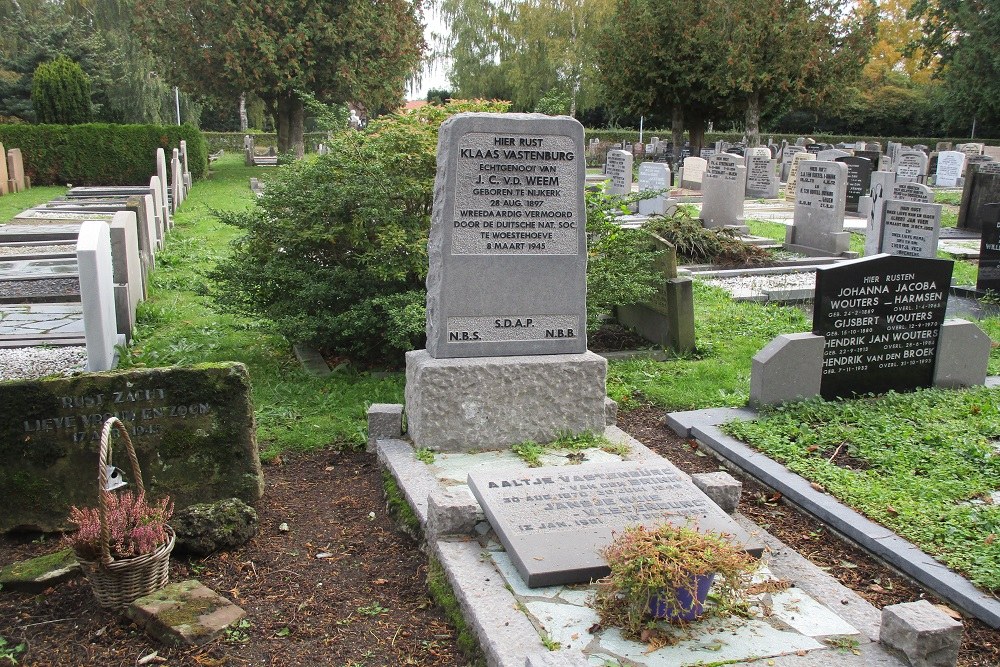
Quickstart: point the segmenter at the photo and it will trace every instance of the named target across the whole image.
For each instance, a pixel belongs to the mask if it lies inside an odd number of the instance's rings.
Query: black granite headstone
[[[984,208],[987,204],[1000,202],[1000,174],[990,173],[983,173],[977,170],[970,170],[970,174],[967,178],[964,186],[957,224],[959,228],[969,229],[978,231],[982,229],[985,212]]]
[[[825,337],[821,394],[826,399],[869,393],[882,393],[890,390],[901,391],[932,386],[938,337],[944,318],[953,265],[951,260],[907,258],[884,254],[817,269],[813,333]]]
[[[848,167],[848,171],[846,187],[846,203],[845,207],[847,211],[857,212],[860,197],[868,195],[871,183],[871,176],[873,169],[871,159],[854,156],[836,158],[836,161],[845,163]]]
[[[685,475],[665,460],[519,469],[474,471],[468,475],[469,486],[526,584],[533,587],[585,582],[605,576],[610,571],[598,552],[611,541],[613,534],[622,532],[626,526],[639,524],[652,527],[668,522],[683,525],[691,521],[699,530],[727,534],[753,556],[760,556],[763,546],[758,540],[744,530],[689,481]]]
[[[1000,203],[994,203],[983,206],[981,241],[978,266],[977,290],[1000,292]]]

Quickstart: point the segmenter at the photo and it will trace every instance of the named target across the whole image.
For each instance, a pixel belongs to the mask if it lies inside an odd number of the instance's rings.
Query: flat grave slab
[[[55,278],[74,277],[79,272],[77,258],[74,256],[70,258],[55,258],[0,261],[0,280]]]
[[[0,244],[0,258],[5,260],[33,258],[52,258],[62,256],[75,256],[76,252],[75,242],[55,243],[36,242],[30,243]]]
[[[594,465],[540,467],[527,470],[510,468],[472,471],[468,477],[469,487],[528,586],[535,587],[590,581],[607,575],[608,569],[598,551],[612,540],[613,533],[635,524],[654,526],[666,521],[681,525],[691,522],[702,530],[729,534],[752,555],[759,556],[763,547],[703,494],[670,461],[606,463]]]
[[[39,241],[48,242],[68,240],[76,242],[80,231],[80,223],[62,223],[34,224],[9,223],[0,225],[0,243],[31,242]]]
[[[55,334],[83,337],[84,333],[82,303],[33,303],[31,304],[10,304],[0,305],[0,337],[33,335],[32,336]]]

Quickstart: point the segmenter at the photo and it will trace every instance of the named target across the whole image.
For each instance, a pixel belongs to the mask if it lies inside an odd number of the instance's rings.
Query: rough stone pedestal
[[[246,611],[194,579],[171,584],[149,595],[135,600],[127,609],[127,616],[153,637],[170,646],[186,646],[202,644],[220,635],[224,630],[244,617]]]
[[[916,602],[893,605],[883,608],[882,615],[880,637],[881,643],[904,654],[913,667],[952,667],[956,664],[962,635],[963,625],[935,607],[925,599]]]
[[[406,386],[405,393],[408,433],[415,446],[444,451],[464,451],[472,449],[498,449],[529,440],[541,443],[553,441],[564,433],[604,432],[607,360],[593,353],[551,355],[437,359],[422,350],[406,352]]]

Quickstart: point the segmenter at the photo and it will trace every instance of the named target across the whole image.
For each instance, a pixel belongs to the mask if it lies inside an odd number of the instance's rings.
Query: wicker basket
[[[110,553],[110,530],[107,525],[107,498],[108,468],[111,464],[110,436],[113,428],[117,428],[124,441],[132,469],[134,482],[140,494],[145,491],[140,468],[132,442],[123,424],[116,417],[111,417],[104,423],[100,441],[98,484],[99,510],[102,537],[101,542],[101,559],[97,561],[79,560],[82,569],[102,607],[111,608],[126,606],[134,600],[160,589],[168,583],[170,554],[175,544],[175,532],[167,525],[168,540],[153,552],[130,558],[114,559]]]

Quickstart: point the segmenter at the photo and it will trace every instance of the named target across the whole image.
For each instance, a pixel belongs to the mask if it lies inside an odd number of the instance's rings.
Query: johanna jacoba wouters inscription
[[[534,114],[462,114],[447,121],[440,127],[441,146],[448,146],[447,160],[439,158],[429,249],[427,351],[432,357],[443,358],[582,353],[586,351],[586,219],[584,192],[585,167],[582,126],[575,119]]]
[[[813,333],[825,337],[821,394],[824,398],[849,397],[854,394],[879,393],[891,390],[902,391],[932,386],[939,333],[944,319],[953,266],[951,260],[923,259],[880,255],[856,260],[817,270]]]

